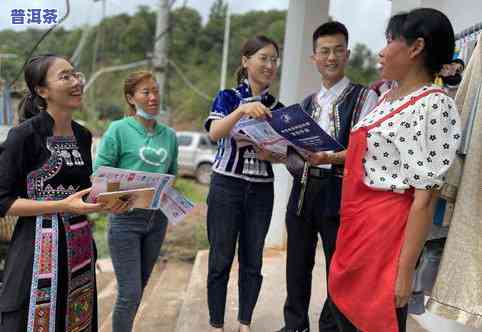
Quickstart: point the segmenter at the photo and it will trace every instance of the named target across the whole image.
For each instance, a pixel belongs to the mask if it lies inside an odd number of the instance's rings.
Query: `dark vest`
[[[352,126],[358,122],[360,113],[366,99],[368,93],[368,89],[360,85],[351,83],[335,103],[335,137],[340,144],[344,147],[337,150],[337,152],[344,150],[348,147],[349,137]],[[339,214],[340,203],[341,199],[341,189],[342,177],[330,176],[323,180],[323,185],[318,196],[319,213],[317,213],[320,217],[327,216],[335,216]],[[288,209],[292,211],[297,211],[300,197],[305,194],[306,188],[301,185],[301,178],[295,177],[288,205]],[[313,116],[315,110],[314,103],[317,93],[315,93],[305,98],[301,105],[304,111]],[[332,165],[337,169],[337,173],[343,174],[343,165]]]
[[[337,151],[341,151],[347,148],[351,129],[353,125],[357,123],[359,115],[368,91],[365,87],[357,84],[350,83],[349,87],[345,90],[339,99],[336,104],[336,114],[335,118],[339,121],[339,125],[335,125],[335,137],[339,143],[344,146],[344,149],[340,149]],[[315,110],[314,103],[317,93],[315,93],[305,98],[301,105],[305,112],[312,116]]]

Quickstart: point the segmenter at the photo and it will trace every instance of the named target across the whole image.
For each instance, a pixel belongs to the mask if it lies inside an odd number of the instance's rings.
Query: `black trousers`
[[[299,183],[295,183],[291,194],[286,216],[286,221],[288,240],[286,272],[287,284],[287,296],[284,308],[284,316],[286,329],[301,330],[309,328],[308,310],[311,296],[312,276],[318,239],[318,235],[320,235],[326,262],[326,275],[328,280],[329,267],[335,248],[337,234],[339,226],[339,215],[329,216],[324,216],[323,208],[326,204],[325,198],[329,188],[334,182],[329,179],[316,179],[310,178],[304,197],[303,210],[301,216],[297,216],[297,207],[300,187]],[[327,298],[319,318],[319,332],[338,332],[337,323],[332,311],[329,298]]]
[[[333,302],[330,302],[331,309],[334,314],[338,329],[337,331],[342,332],[362,332],[355,327],[339,310],[334,304]],[[397,320],[398,324],[399,332],[406,332],[406,325],[408,310],[408,306],[396,309]],[[383,319],[382,317],[379,319]]]
[[[208,303],[211,326],[219,328],[223,327],[226,302],[227,287],[232,263],[235,255],[236,244],[238,244],[239,278],[238,284],[239,298],[239,307],[238,318],[239,322],[246,325],[250,324],[261,287],[263,278],[261,274],[264,243],[271,219],[274,195],[273,188],[273,183],[256,183],[214,173],[211,182],[208,197],[207,228],[209,244],[210,244],[207,288],[208,296]]]

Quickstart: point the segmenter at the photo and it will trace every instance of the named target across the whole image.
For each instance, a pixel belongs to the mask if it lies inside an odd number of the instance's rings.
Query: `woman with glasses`
[[[412,282],[417,261],[431,226],[437,194],[445,180],[445,176],[456,155],[461,135],[460,119],[454,101],[444,91],[434,84],[434,80],[443,65],[451,61],[454,50],[454,33],[450,22],[444,14],[434,9],[420,8],[406,13],[398,14],[391,18],[386,31],[387,45],[379,54],[382,78],[399,83],[380,98],[378,106],[355,126],[351,133],[345,164],[341,208],[341,224],[331,265],[328,284],[330,297],[347,319],[339,321],[339,331],[352,331],[354,326],[363,332],[406,332],[407,303],[412,290]]]
[[[273,172],[270,160],[274,160],[270,154],[251,145],[240,144],[231,135],[231,130],[242,117],[250,117],[262,120],[271,116],[271,111],[283,107],[268,91],[276,77],[279,64],[279,49],[274,41],[264,36],[258,36],[247,41],[242,48],[241,57],[241,65],[237,73],[238,87],[220,91],[214,100],[210,114],[204,125],[211,139],[218,142],[218,149],[213,168],[213,173],[208,196],[207,228],[210,247],[207,288],[208,288],[208,302],[212,331],[223,331],[227,286],[236,246],[238,242],[239,280],[239,309],[238,318],[241,332],[250,331],[249,327],[262,283],[261,267],[264,243],[270,222],[273,204]]]
[[[111,124],[103,137],[96,157],[94,170],[101,166],[109,166],[123,169],[176,175],[178,148],[176,136],[174,130],[156,120],[159,113],[160,98],[158,85],[152,73],[145,71],[140,71],[129,74],[124,83],[124,95],[129,108],[127,116]],[[108,242],[118,285],[118,294],[113,313],[113,332],[132,331],[133,323],[144,291],[156,261],[159,256],[161,246],[167,230],[167,218],[160,210],[142,209],[133,209],[126,213],[109,216]]]
[[[95,248],[90,225],[85,214],[104,210],[101,204],[84,203],[83,198],[89,191],[92,169],[90,152],[92,139],[91,133],[72,119],[73,112],[81,106],[84,80],[81,74],[75,71],[71,63],[63,57],[52,55],[42,55],[30,59],[25,68],[25,81],[29,91],[20,104],[21,123],[10,130],[7,138],[0,150],[0,216],[10,215],[19,216],[8,251],[0,296],[0,332],[21,331],[97,331],[97,312],[95,270]],[[123,204],[117,204],[112,211],[121,212],[128,208]]]

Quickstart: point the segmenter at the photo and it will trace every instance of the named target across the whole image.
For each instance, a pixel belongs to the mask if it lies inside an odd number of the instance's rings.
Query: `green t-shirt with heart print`
[[[101,140],[94,163],[94,172],[100,166],[107,166],[125,169],[176,175],[177,173],[177,166],[178,146],[175,131],[171,128],[163,124],[157,123],[153,131],[148,131],[136,118],[129,116],[111,123]]]

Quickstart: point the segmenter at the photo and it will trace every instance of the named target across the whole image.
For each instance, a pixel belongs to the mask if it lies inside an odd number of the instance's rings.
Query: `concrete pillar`
[[[329,0],[290,0],[287,18],[284,46],[284,52],[282,56],[283,65],[282,70],[280,93],[280,101],[287,105],[300,102],[307,95],[319,89],[321,84],[320,75],[311,63],[309,58],[312,53],[312,34],[315,28],[328,20]],[[275,177],[275,199],[271,224],[266,241],[266,246],[273,248],[283,248],[286,242],[285,219],[286,208],[292,184],[292,178],[283,165],[274,165]]]

